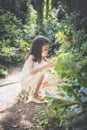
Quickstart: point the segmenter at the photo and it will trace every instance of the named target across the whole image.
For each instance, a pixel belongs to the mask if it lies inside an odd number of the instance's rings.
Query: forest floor
[[[8,76],[4,79],[0,79],[0,130],[39,130],[44,130],[46,129],[42,128],[39,126],[40,120],[44,112],[46,105],[46,103],[41,103],[43,104],[36,103],[32,101],[28,103],[23,103],[19,104],[15,103],[17,102],[17,97],[21,90],[21,86],[19,81],[20,81],[21,68],[17,67],[10,67],[12,68],[8,69]],[[55,130],[52,128],[50,128],[46,130]],[[52,91],[54,91],[53,88],[52,89],[51,87]]]

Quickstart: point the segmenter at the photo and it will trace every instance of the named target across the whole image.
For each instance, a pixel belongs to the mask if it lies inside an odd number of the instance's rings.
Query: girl
[[[42,97],[39,95],[39,91],[40,87],[45,87],[48,83],[48,81],[46,81],[46,75],[44,71],[45,69],[50,68],[48,69],[53,68],[53,64],[46,58],[48,53],[49,44],[49,40],[46,37],[42,36],[37,36],[33,41],[32,45],[30,49],[29,54],[28,54],[22,70],[22,75],[21,82],[22,88],[22,92],[26,98],[27,97],[33,95],[34,100],[35,99],[39,99]]]

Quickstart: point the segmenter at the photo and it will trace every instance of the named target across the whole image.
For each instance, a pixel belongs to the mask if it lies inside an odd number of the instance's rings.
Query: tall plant
[[[59,126],[63,126],[67,128],[75,129],[75,127],[78,127],[78,121],[80,124],[82,119],[84,122],[82,123],[85,123],[85,121],[87,110],[86,111],[87,103],[87,81],[86,83],[87,71],[86,67],[87,65],[87,52],[86,54],[87,48],[87,35],[86,35],[84,30],[78,30],[77,25],[78,25],[78,21],[76,21],[76,17],[78,17],[78,15],[72,15],[75,13],[71,13],[71,15],[66,14],[66,17],[62,20],[59,22],[58,33],[56,33],[56,37],[58,41],[61,45],[59,51],[57,51],[55,61],[55,69],[59,77],[59,74],[62,80],[63,81],[59,84],[58,85],[58,93],[57,95],[53,95],[48,93],[46,94],[46,98],[48,101],[48,105],[49,105],[51,109],[51,113],[53,114],[53,120],[54,118],[57,126],[58,127]],[[75,120],[77,117],[77,123],[76,120]],[[73,99],[73,104],[72,102]]]

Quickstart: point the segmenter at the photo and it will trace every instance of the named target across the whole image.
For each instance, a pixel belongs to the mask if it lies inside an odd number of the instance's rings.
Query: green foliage
[[[7,76],[7,74],[6,67],[1,65],[0,66],[0,77],[2,77],[2,78]]]
[[[21,62],[24,58],[27,48],[31,46],[30,44],[35,36],[38,35],[44,35],[49,38],[51,45],[50,44],[49,54],[55,54],[52,60],[55,66],[56,74],[61,77],[61,81],[62,81],[58,86],[58,93],[59,94],[55,95],[48,93],[46,93],[46,99],[48,102],[48,108],[47,112],[45,116],[46,119],[41,123],[46,125],[45,126],[49,125],[49,118],[51,122],[50,122],[53,126],[57,128],[61,126],[65,126],[67,128],[72,122],[72,120],[82,114],[86,116],[87,110],[87,56],[87,37],[86,30],[80,29],[79,27],[81,23],[80,24],[79,18],[79,14],[75,12],[69,14],[66,12],[67,8],[61,5],[61,2],[59,5],[58,9],[53,9],[51,12],[51,0],[50,3],[49,11],[47,19],[44,18],[42,23],[37,24],[37,13],[30,4],[31,4],[31,0],[25,0],[27,1],[21,0],[22,1],[16,0],[16,8],[15,12],[16,16],[12,13],[8,12],[6,12],[0,9],[0,65],[0,76],[7,73],[6,72],[6,68],[1,65],[6,64],[16,64]],[[83,18],[83,23],[87,20]],[[23,24],[21,24],[26,22],[28,24],[24,25]],[[23,99],[25,101],[24,97],[18,97]],[[17,18],[18,17],[23,20],[22,21]],[[72,124],[72,129],[74,129],[74,127]],[[44,10],[46,14],[46,9],[44,9]]]
[[[0,32],[1,38],[0,36],[1,43],[0,41],[1,45],[1,52],[8,56],[12,56],[14,52],[15,49],[15,51],[19,49],[20,51],[20,48],[22,52],[22,48],[24,52],[26,50],[23,48],[28,46],[28,44],[25,40],[24,42],[23,29],[22,25],[23,26],[20,20],[17,19],[15,15],[9,12],[3,12],[2,10],[1,14],[0,19],[0,26],[1,24],[0,28]]]
[[[23,26],[23,36],[24,40],[28,43],[31,43],[33,39],[34,37],[35,39],[36,33],[36,25],[37,13],[33,8],[31,5],[29,8],[30,13],[29,16],[30,16],[28,21],[26,25]]]
[[[50,55],[55,55],[55,52],[59,49],[59,45],[57,40],[55,39],[55,35],[58,31],[59,22],[57,18],[57,12],[54,8],[50,13],[48,20],[46,19],[44,19],[42,28],[43,32],[42,30],[41,34],[46,36],[50,41],[50,45],[49,52]]]
[[[46,94],[47,96],[44,98],[47,100],[49,99],[49,103],[48,104],[49,106],[53,105],[54,108],[55,108],[55,104],[60,104],[56,106],[58,110],[59,109],[67,106],[69,106],[74,104],[78,104],[79,102],[75,100],[75,98],[74,97],[69,97],[68,94],[65,91],[63,91],[63,89],[60,90],[61,91],[61,94],[58,95],[51,94],[47,92]],[[61,95],[62,94],[62,95]]]
[[[57,71],[58,75],[61,75],[62,79],[64,77],[69,78],[73,78],[71,77],[76,78],[77,76],[78,68],[76,68],[76,62],[72,54],[68,53],[59,53],[61,54],[57,55],[58,56],[57,60],[55,64],[55,70]]]
[[[18,41],[22,36],[22,32],[21,28],[22,26],[21,21],[16,18],[16,16],[9,12],[5,13],[7,12],[2,13],[1,11],[0,22],[1,27],[0,25],[0,31],[1,39],[3,43],[4,45],[5,43],[5,47],[7,45],[12,46],[16,46],[14,47],[18,46]],[[5,42],[2,40],[7,40]]]
[[[1,50],[0,59],[1,62],[0,63],[2,66],[5,62],[6,67],[9,63],[9,65],[12,64],[16,65],[22,62],[24,58],[24,56],[26,52],[26,48],[30,46],[29,45],[24,39],[23,26],[20,20],[16,18],[17,17],[13,14],[9,12],[6,12],[2,10],[0,10],[0,26],[1,24],[0,29],[0,52]]]
[[[72,110],[77,107],[79,106],[77,105],[81,103],[74,97],[73,96],[71,97],[62,89],[60,89],[60,93],[58,95],[54,95],[49,93],[46,93],[46,95],[45,99],[49,101],[48,104],[48,108],[52,108],[51,109],[50,117],[48,114],[48,117],[53,118],[57,119],[56,120],[56,123],[60,124],[56,127],[60,126],[65,125],[69,122],[69,120],[76,115],[75,114],[77,115],[79,113]]]
[[[72,127],[72,129],[75,128],[73,120],[74,119],[82,114],[86,116],[87,110],[87,92],[86,94],[87,88],[87,80],[86,82],[87,76],[87,35],[84,30],[78,30],[77,26],[78,24],[78,20],[77,22],[78,15],[73,13],[69,14],[71,15],[65,15],[66,17],[60,21],[57,27],[58,31],[55,35],[56,39],[60,44],[60,49],[56,52],[56,56],[54,56],[54,60],[55,68],[56,71],[58,76],[61,76],[61,83],[58,84],[58,93],[57,95],[53,95],[49,93],[46,94],[46,98],[48,102],[48,106],[51,106],[47,108],[51,111],[52,115],[54,113],[55,113],[52,119],[52,125],[54,119],[54,125],[56,122],[56,126],[58,123],[57,129],[59,125],[60,126],[63,126],[67,128]],[[78,122],[80,123],[81,119],[82,118],[78,118]],[[76,101],[76,104],[72,103],[72,101]],[[48,119],[52,117],[48,115]],[[73,124],[71,127],[70,124]]]

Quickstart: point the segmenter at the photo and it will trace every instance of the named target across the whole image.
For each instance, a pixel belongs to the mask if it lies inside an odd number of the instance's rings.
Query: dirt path
[[[0,111],[6,110],[6,109],[11,107],[15,104],[17,100],[16,100],[18,95],[20,92],[22,88],[20,84],[21,70],[20,68],[16,67],[15,68],[11,68],[7,71],[9,71],[9,76],[8,74],[7,78],[3,79],[0,79]],[[50,91],[55,92],[55,88],[51,86],[51,88],[49,87],[50,88],[45,88],[42,90],[41,91],[41,95],[43,96],[45,92],[46,91]]]
[[[3,79],[0,80],[0,130],[37,130],[37,126],[39,125],[40,119],[43,113],[43,111],[46,105],[45,103],[41,104],[34,103],[34,102],[25,103],[19,104],[21,105],[16,104],[16,100],[17,96],[21,90],[21,86],[19,82],[20,80],[21,69],[16,67],[17,68],[13,68],[9,69],[9,76],[7,78]],[[43,130],[41,127],[39,130]],[[52,129],[48,129],[46,130],[50,130]]]
[[[42,112],[43,114],[44,104],[37,104],[33,102],[28,103],[24,103],[20,104],[21,105],[16,104],[16,99],[18,95],[21,90],[20,79],[21,69],[19,68],[12,68],[10,69],[9,70],[9,76],[7,78],[3,79],[0,80],[0,130],[34,130],[38,129],[36,127],[38,123],[39,125],[39,117],[40,119]]]
[[[0,115],[0,130],[44,130],[41,128],[38,129],[40,120],[43,113],[44,107],[45,109],[45,104],[37,104],[33,102],[31,102],[27,104],[22,104],[18,105],[16,104],[12,107],[1,112]]]
[[[10,69],[9,70],[9,77],[8,75],[5,79],[1,79],[0,82],[0,111],[6,110],[5,109],[10,107],[16,103],[16,98],[18,94],[21,90],[21,86],[19,82],[20,80],[20,73],[21,69],[17,68],[13,69],[14,68]]]

